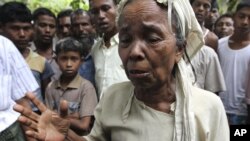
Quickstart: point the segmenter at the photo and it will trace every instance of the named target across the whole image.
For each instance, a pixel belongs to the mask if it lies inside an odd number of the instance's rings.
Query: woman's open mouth
[[[150,73],[148,71],[140,70],[129,70],[129,77],[132,78],[142,78],[148,76]]]

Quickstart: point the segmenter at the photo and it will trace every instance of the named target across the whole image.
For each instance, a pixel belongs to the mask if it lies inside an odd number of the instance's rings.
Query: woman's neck
[[[137,99],[143,102],[144,102],[144,104],[150,107],[159,111],[166,112],[164,113],[169,113],[170,111],[170,105],[174,102],[176,101],[175,89],[176,85],[175,83],[169,83],[167,84],[166,84],[160,88],[159,88],[152,90],[141,88],[143,89],[135,89],[135,95]]]

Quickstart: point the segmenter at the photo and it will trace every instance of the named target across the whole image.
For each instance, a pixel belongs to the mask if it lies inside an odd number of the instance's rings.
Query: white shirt
[[[195,73],[197,80],[195,84],[197,86],[202,89],[209,90],[207,91],[214,92],[221,92],[226,90],[225,82],[224,79],[222,71],[218,57],[214,50],[210,47],[206,46],[203,46],[192,59],[191,62],[195,70]],[[194,83],[194,79],[193,72],[192,72],[190,64],[188,64],[188,68],[189,66],[191,71],[189,75],[192,78]]]
[[[0,133],[4,130],[17,120],[19,113],[18,113],[13,110],[13,106],[15,103],[15,101],[20,99],[25,96],[25,93],[31,91],[35,91],[38,87],[38,85],[30,69],[21,55],[13,43],[6,38],[2,36],[0,36],[0,101],[1,99],[0,106]]]
[[[124,81],[128,81],[124,68],[122,66],[122,62],[118,53],[118,34],[115,35],[115,36],[111,38],[111,46],[108,48],[106,47],[103,39],[99,39],[94,45],[91,51],[91,55],[92,55],[95,66],[95,72],[96,70],[95,76],[95,80],[97,88],[97,93],[100,99],[102,94],[109,86],[110,86],[115,83],[121,82]]]
[[[242,115],[247,115],[247,109],[245,101],[246,91],[248,80],[250,73],[249,74],[250,68],[250,45],[247,46],[241,49],[235,50],[231,49],[228,44],[229,37],[225,37],[219,40],[219,42],[218,53],[222,69],[224,76],[227,89],[228,90],[219,94],[222,100],[225,107],[227,113],[231,114]]]
[[[174,114],[167,114],[152,108],[146,105],[141,101],[136,99],[134,95],[134,87],[131,82],[123,82],[109,87],[98,104],[95,111],[95,122],[90,134],[84,138],[88,141],[175,141],[174,136],[182,137],[182,141],[186,141],[187,134],[175,134],[173,130],[183,131],[180,127],[184,128],[184,124],[179,120],[177,111],[178,109],[173,108]],[[190,97],[191,103],[191,114],[194,120],[194,124],[193,128],[194,132],[194,141],[229,141],[229,131],[228,122],[223,105],[219,97],[207,91],[194,87],[190,87],[191,93]],[[176,94],[179,93],[183,98],[185,94],[181,94],[181,90],[178,83]],[[176,123],[182,126],[175,126]],[[186,116],[184,120],[189,120]]]

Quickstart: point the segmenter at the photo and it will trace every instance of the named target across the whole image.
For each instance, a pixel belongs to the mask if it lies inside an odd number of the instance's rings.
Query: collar
[[[28,48],[29,52],[28,56],[24,59],[27,60],[28,60],[34,57],[40,56],[38,54],[34,52],[31,48]]]
[[[119,38],[118,33],[114,35],[110,40],[110,44],[111,44],[110,48],[111,48],[119,44]],[[102,48],[104,45],[105,47],[106,48],[104,40],[104,38],[101,38],[101,43],[99,47],[100,48]]]
[[[91,59],[91,54],[89,53],[85,58],[84,56],[84,61]]]
[[[66,89],[71,88],[76,89],[80,87],[82,80],[81,76],[78,74],[77,74],[74,79],[70,82],[66,88]],[[60,82],[60,77],[59,79],[55,81],[55,88],[62,88]]]

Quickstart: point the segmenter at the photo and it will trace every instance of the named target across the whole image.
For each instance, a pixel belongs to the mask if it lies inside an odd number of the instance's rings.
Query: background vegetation
[[[0,4],[2,4],[6,2],[15,1],[23,2],[24,3],[33,11],[37,8],[41,7],[45,7],[48,8],[56,14],[62,10],[65,9],[75,9],[82,8],[86,10],[90,9],[89,8],[88,0],[0,0]]]
[[[88,1],[90,0],[14,0],[23,2],[33,11],[35,9],[39,7],[46,7],[50,9],[55,13],[57,14],[60,11],[64,9],[68,9],[71,8],[73,9],[82,8],[86,10],[90,9],[89,8],[89,4]],[[235,9],[237,5],[241,0],[217,0],[219,11],[221,14],[227,12],[233,12]],[[12,1],[14,1],[12,0],[0,0],[0,4],[2,4],[6,2]]]
[[[228,12],[234,12],[236,8],[237,4],[242,0],[217,0],[217,2],[219,9],[220,14],[222,14]]]

